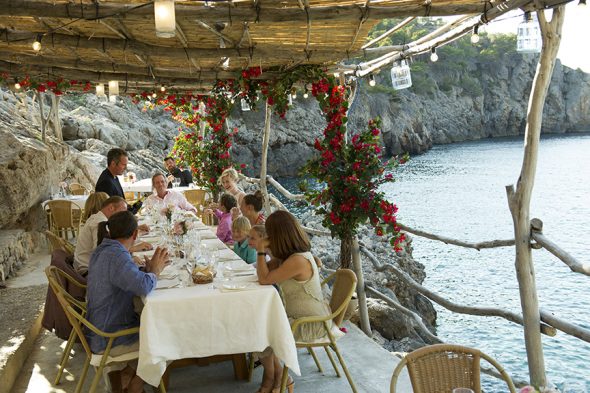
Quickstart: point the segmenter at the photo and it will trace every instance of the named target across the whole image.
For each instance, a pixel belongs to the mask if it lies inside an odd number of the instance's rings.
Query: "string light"
[[[340,73],[338,72],[334,72],[334,74],[333,74],[335,78],[339,78],[340,77]]]
[[[152,95],[152,96],[154,99],[157,98],[157,94],[155,91]]]
[[[439,58],[436,52],[436,47],[433,47],[431,50],[431,54],[430,59],[432,62],[436,62],[438,59]]]
[[[40,51],[42,47],[41,43],[42,35],[37,35],[37,37],[35,41],[33,42],[32,47],[35,52],[39,52]]]
[[[14,87],[16,90],[20,90],[21,89],[21,85],[16,79],[15,82]]]
[[[166,91],[166,87],[165,86],[161,86],[160,90],[161,92],[165,92]]]
[[[473,33],[471,37],[471,42],[474,44],[478,43],[480,39],[478,32],[479,25],[476,25],[473,30]]]
[[[370,74],[369,77],[369,85],[372,87],[374,87],[376,84],[375,78],[373,74]]]
[[[157,0],[154,2],[154,6],[155,28],[157,37],[166,38],[170,38],[174,37],[176,33],[175,10],[175,4],[174,0]]]
[[[297,91],[295,87],[292,87],[291,90],[291,95],[292,99],[296,99],[297,97]]]
[[[306,99],[310,96],[309,95],[307,87],[306,86],[303,96],[303,98]]]

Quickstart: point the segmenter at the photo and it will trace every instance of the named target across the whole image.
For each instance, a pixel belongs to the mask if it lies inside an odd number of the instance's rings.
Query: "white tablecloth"
[[[262,351],[269,346],[273,348],[275,354],[296,374],[300,375],[296,347],[287,316],[278,293],[274,287],[250,282],[248,290],[236,291],[222,291],[224,282],[217,277],[212,284],[196,285],[182,288],[158,289],[149,294],[144,300],[145,304],[141,315],[139,359],[137,373],[142,379],[153,386],[157,386],[166,369],[167,362],[179,359]],[[235,253],[227,248],[218,254],[221,259],[239,259]],[[205,240],[209,248],[216,242],[221,246],[221,241]],[[229,258],[231,253],[235,258]]]
[[[72,202],[82,209],[83,209],[87,199],[88,199],[88,195],[75,195],[71,196],[58,198],[51,199],[54,200],[67,200]],[[46,204],[51,200],[47,200],[42,202],[42,207],[45,208]]]
[[[133,183],[127,182],[122,181],[122,177],[120,177],[120,183],[122,187],[125,192],[131,192],[152,193],[153,190],[151,178],[139,180]],[[176,191],[181,192],[191,189],[190,187],[174,187],[173,189]],[[198,189],[197,187],[194,188]]]

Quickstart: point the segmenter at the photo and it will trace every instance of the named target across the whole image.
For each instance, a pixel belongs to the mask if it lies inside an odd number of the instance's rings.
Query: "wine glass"
[[[179,187],[180,183],[180,179],[175,177],[173,181],[173,187],[175,188]]]

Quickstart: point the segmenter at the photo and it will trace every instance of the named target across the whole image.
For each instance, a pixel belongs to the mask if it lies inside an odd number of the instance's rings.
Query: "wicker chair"
[[[312,356],[320,372],[324,372],[313,350],[314,347],[323,347],[338,377],[341,376],[337,366],[328,348],[331,348],[335,353],[340,363],[350,385],[352,392],[356,393],[357,389],[344,361],[336,344],[336,339],[329,328],[328,321],[332,320],[335,326],[339,326],[343,319],[348,305],[356,287],[357,279],[355,273],[349,269],[339,269],[327,278],[324,282],[334,279],[330,304],[331,314],[324,317],[305,317],[294,320],[291,324],[292,331],[296,332],[300,325],[307,323],[313,323],[322,322],[327,335],[325,340],[315,340],[312,342],[296,342],[296,348],[307,348],[309,352]],[[288,369],[285,365],[283,372],[280,392],[284,392],[288,381]]]
[[[139,200],[139,198],[136,194],[135,192],[127,191],[123,193],[125,194],[124,195],[125,199],[128,204],[132,205]]]
[[[436,344],[417,349],[404,357],[394,370],[390,386],[390,393],[395,393],[397,380],[403,368],[407,366],[414,393],[427,393],[432,392],[451,393],[454,388],[463,387],[472,389],[476,393],[481,393],[480,374],[480,362],[482,358],[495,367],[507,385],[510,392],[515,393],[515,387],[510,377],[497,361],[476,349],[450,344]]]
[[[93,393],[96,391],[99,381],[105,366],[111,363],[122,362],[127,362],[137,358],[139,353],[137,352],[126,353],[118,356],[109,356],[115,339],[124,336],[139,333],[139,327],[126,329],[111,333],[102,331],[89,322],[85,317],[85,311],[80,309],[79,305],[68,295],[64,288],[51,272],[48,276],[50,285],[54,291],[70,322],[86,353],[86,358],[81,375],[76,388],[75,393],[81,393],[88,369],[90,365],[94,366],[96,370],[91,386],[88,392]],[[107,346],[103,354],[96,354],[92,353],[90,346],[84,334],[83,329],[91,331],[97,335],[108,339]],[[165,393],[166,391],[164,385],[160,382],[160,392]]]
[[[73,255],[75,250],[75,246],[68,241],[56,235],[52,232],[47,230],[44,232],[51,246],[50,252],[52,252],[58,249],[62,250],[69,254],[69,255]]]
[[[88,191],[85,187],[78,183],[72,183],[69,185],[69,189],[72,195],[85,195],[89,190]]]
[[[69,303],[75,306],[81,315],[85,315],[87,306],[85,300],[81,300],[71,295],[65,289],[64,281],[70,285],[78,288],[84,291],[86,290],[86,285],[79,282],[74,278],[65,272],[54,266],[49,266],[45,269],[45,273],[49,281],[51,288],[56,295],[56,297],[59,290],[63,290],[62,296],[66,297]],[[75,343],[77,335],[76,331],[73,328],[71,331],[61,358],[59,368],[53,384],[58,385],[60,381],[61,377],[69,359],[74,342]],[[59,288],[55,286],[59,284]]]
[[[50,219],[51,223],[50,230],[57,235],[62,237],[67,240],[68,238],[68,229],[72,232],[73,236],[76,237],[79,229],[80,221],[82,215],[82,211],[79,206],[68,200],[54,200],[47,202],[46,209],[50,210]]]

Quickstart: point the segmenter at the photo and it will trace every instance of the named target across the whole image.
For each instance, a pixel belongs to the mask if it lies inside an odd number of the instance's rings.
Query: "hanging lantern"
[[[175,4],[174,0],[156,0],[154,3],[155,27],[156,31],[156,36],[163,38],[170,38],[174,37],[176,32],[175,11]]]
[[[104,85],[101,83],[100,83],[96,85],[96,96],[99,97],[105,97],[105,92]]]
[[[119,82],[115,80],[111,80],[113,81],[109,81],[108,85],[109,87],[109,101],[114,103],[115,101],[116,103],[116,98],[119,94]]]
[[[32,47],[35,52],[39,52],[40,51],[42,47],[41,43],[42,35],[39,34],[35,40],[32,45]]]
[[[519,25],[517,31],[517,51],[523,53],[540,53],[542,48],[542,39],[540,29],[537,21],[534,21],[530,12],[525,12],[523,21]]]
[[[249,111],[251,110],[250,106],[246,100],[242,98],[240,102],[241,106],[241,110],[244,111]]]
[[[478,29],[479,27],[480,26],[476,25],[473,30],[473,33],[471,37],[471,43],[475,44],[479,42],[480,38],[478,33]]]
[[[430,59],[432,62],[436,62],[438,59],[439,58],[437,53],[436,52],[436,47],[432,47],[434,48],[431,48],[431,54]]]
[[[401,61],[393,66],[391,70],[392,87],[396,90],[406,89],[412,86],[411,73],[410,68],[405,60],[401,60]]]
[[[293,101],[292,96],[291,94],[287,94],[288,96],[288,106],[292,106],[293,105]]]

